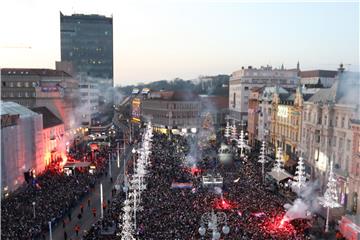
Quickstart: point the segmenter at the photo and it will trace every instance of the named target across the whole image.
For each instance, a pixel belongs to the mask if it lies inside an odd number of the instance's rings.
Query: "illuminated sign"
[[[133,121],[141,122],[140,121],[140,113],[141,115],[140,106],[141,102],[139,98],[134,98],[132,102],[132,117]]]
[[[286,106],[280,106],[282,105],[278,106],[277,116],[280,117],[287,118],[288,116],[288,107]]]
[[[317,159],[316,163],[316,167],[320,170],[324,172],[327,170],[328,157],[322,152],[318,152],[320,151],[318,150],[315,151],[315,155],[314,157],[316,161]]]

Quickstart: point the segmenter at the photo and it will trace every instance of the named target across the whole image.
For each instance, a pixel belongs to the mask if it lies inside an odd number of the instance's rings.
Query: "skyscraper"
[[[61,61],[71,61],[73,64],[75,73],[83,78],[96,78],[100,85],[108,87],[113,86],[113,20],[114,19],[99,15],[94,15],[74,14],[67,16],[60,13],[61,45]]]

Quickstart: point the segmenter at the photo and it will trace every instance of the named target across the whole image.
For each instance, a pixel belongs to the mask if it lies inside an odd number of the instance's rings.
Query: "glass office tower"
[[[61,45],[61,61],[68,61],[72,62],[76,74],[86,78],[94,78],[101,86],[112,87],[113,85],[113,19],[111,18],[99,15],[93,15],[75,14],[67,16],[60,13]]]

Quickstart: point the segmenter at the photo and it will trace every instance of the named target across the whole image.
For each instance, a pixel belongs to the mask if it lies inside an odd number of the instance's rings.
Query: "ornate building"
[[[319,179],[322,187],[324,187],[326,180],[326,174],[330,161],[334,162],[335,173],[337,178],[341,204],[350,208],[349,200],[349,172],[352,155],[351,149],[353,138],[353,134],[349,120],[356,118],[359,113],[359,99],[360,93],[359,78],[358,74],[343,72],[345,70],[340,66],[338,77],[332,87],[327,89],[322,89],[315,93],[308,101],[304,102],[302,117],[303,125],[302,129],[301,151],[313,179]]]
[[[271,142],[276,148],[279,147],[283,148],[284,158],[287,166],[293,166],[297,160],[298,154],[298,149],[300,144],[301,130],[302,119],[301,118],[301,114],[303,107],[304,100],[306,100],[312,95],[304,94],[299,86],[295,93],[285,94],[279,94],[278,88],[273,95],[271,116],[271,120],[270,135]]]

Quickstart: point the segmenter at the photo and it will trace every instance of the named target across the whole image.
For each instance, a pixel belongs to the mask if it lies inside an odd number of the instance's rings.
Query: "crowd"
[[[96,174],[90,174],[86,169],[77,169],[75,174],[68,176],[62,172],[57,171],[53,169],[48,169],[43,173],[22,186],[8,197],[1,201],[1,239],[11,240],[18,239],[45,239],[45,235],[49,230],[48,222],[51,221],[53,225],[58,224],[64,216],[68,215],[73,207],[75,207],[93,188],[98,178],[102,176],[106,171],[107,150],[103,149],[98,151],[97,158],[92,161],[96,166]],[[34,208],[33,201],[35,204],[35,215]]]
[[[261,182],[261,171],[256,159],[243,159],[228,165],[221,165],[216,158],[216,146],[208,144],[208,148],[202,146],[202,153],[197,155],[196,168],[201,169],[202,174],[193,174],[184,163],[185,155],[190,154],[195,139],[173,136],[171,142],[165,135],[155,135],[153,145],[152,166],[147,178],[147,189],[142,195],[143,210],[138,213],[137,232],[139,239],[201,239],[198,229],[201,225],[201,215],[212,210],[225,212],[227,216],[227,224],[230,228],[230,232],[227,236],[222,233],[223,239],[306,239],[306,230],[309,226],[307,220],[297,220],[280,227],[280,222],[284,213],[283,206],[286,201],[283,197],[277,195],[265,188]],[[212,188],[204,188],[200,176],[208,173],[219,174],[224,178],[222,194]],[[192,189],[175,189],[170,186],[175,182],[190,182],[194,185]],[[224,200],[227,206],[223,208],[218,204],[219,200]],[[210,238],[211,230],[207,230],[206,234]],[[218,229],[221,233],[221,225]]]

